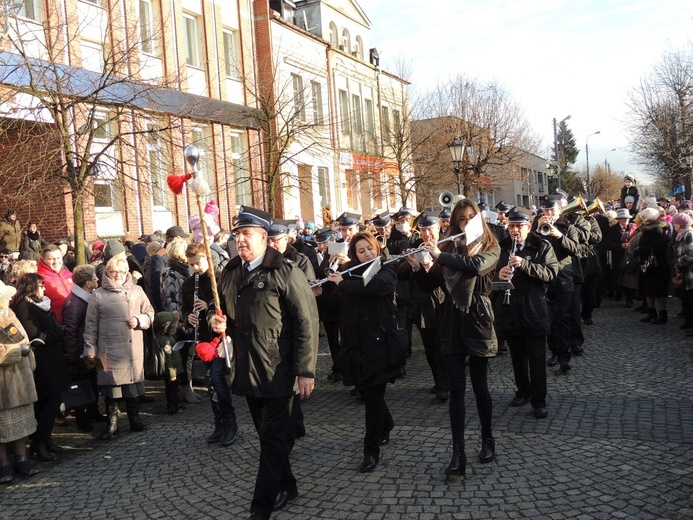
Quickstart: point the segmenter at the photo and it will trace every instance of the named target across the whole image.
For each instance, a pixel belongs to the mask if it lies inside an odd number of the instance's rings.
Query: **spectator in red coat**
[[[41,257],[38,262],[37,271],[44,279],[45,287],[45,295],[49,298],[51,303],[50,310],[55,316],[59,324],[62,324],[62,309],[65,301],[70,294],[74,284],[72,280],[72,273],[63,266],[63,255],[59,247],[52,245],[48,245],[41,250]]]

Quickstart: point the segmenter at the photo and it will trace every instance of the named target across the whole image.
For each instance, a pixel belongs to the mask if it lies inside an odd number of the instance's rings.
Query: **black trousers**
[[[582,311],[581,315],[583,319],[591,319],[594,309],[597,304],[597,287],[598,281],[597,276],[591,276],[586,278],[582,288]],[[601,300],[601,292],[600,294],[600,302]]]
[[[419,328],[420,336],[421,336],[426,358],[431,371],[436,389],[440,391],[448,391],[449,387],[442,354],[440,351],[440,346],[436,339],[437,333],[437,329],[433,328]]]
[[[454,445],[464,445],[466,376],[465,354],[444,354],[444,361],[450,386],[449,405],[449,413],[452,436]],[[476,400],[478,414],[481,425],[482,438],[492,438],[492,400],[488,388],[487,380],[488,368],[488,358],[474,356],[470,356],[470,377]]]
[[[387,383],[383,383],[376,385],[361,389],[365,407],[365,417],[366,429],[364,437],[364,455],[371,455],[379,458],[379,442],[382,436],[388,431],[392,429],[394,422],[384,399]]]
[[[339,321],[322,321],[328,341],[332,362],[332,372],[339,372],[339,355],[340,351],[339,336]]]
[[[582,346],[584,342],[584,338],[582,328],[582,299],[583,283],[574,283],[574,289],[571,300],[569,313],[570,329],[570,338],[569,342],[570,346]]]
[[[547,382],[546,377],[546,335],[534,336],[524,335],[520,336],[513,336],[506,338],[511,356],[514,376],[517,389],[515,397],[530,398],[531,403],[534,408],[541,408],[546,407]]]
[[[251,512],[260,514],[265,518],[270,518],[279,491],[297,492],[297,484],[291,470],[286,432],[289,430],[293,396],[288,396],[280,398],[259,398],[247,396],[246,398],[256,431],[260,440],[260,457],[253,498],[251,505]]]
[[[34,410],[37,423],[37,429],[33,436],[33,441],[40,443],[46,443],[50,441],[53,430],[55,420],[60,410],[60,406],[62,401],[62,395],[60,393],[43,397],[34,403]]]
[[[560,363],[568,363],[571,358],[570,348],[571,328],[569,318],[569,311],[573,296],[573,292],[562,292],[548,295],[549,308],[551,316],[551,329],[547,341],[552,354],[557,356]]]

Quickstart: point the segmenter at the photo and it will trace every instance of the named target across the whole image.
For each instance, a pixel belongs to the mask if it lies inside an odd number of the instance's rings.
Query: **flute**
[[[198,299],[199,283],[199,273],[194,273],[194,303],[196,303]],[[199,321],[199,317],[200,311],[196,309],[195,314],[197,319],[194,328],[194,341],[198,341]]]
[[[506,288],[505,290],[503,302],[502,304],[505,306],[509,306],[510,304],[511,288]],[[512,242],[512,246],[510,251],[508,259],[509,259],[516,255],[517,245],[517,236],[514,236]],[[515,271],[515,267],[510,265],[511,273]]]

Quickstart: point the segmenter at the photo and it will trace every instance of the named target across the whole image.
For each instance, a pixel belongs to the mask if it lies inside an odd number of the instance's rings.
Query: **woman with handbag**
[[[41,339],[45,344],[36,346],[34,350],[36,365],[34,376],[38,399],[34,406],[37,427],[30,446],[30,452],[42,461],[52,461],[55,453],[63,451],[61,447],[54,444],[51,438],[54,424],[59,412],[62,399],[62,392],[68,384],[67,366],[64,355],[63,330],[58,324],[54,315],[50,312],[51,301],[44,293],[44,278],[36,273],[28,273],[19,278],[17,285],[17,293],[11,302],[11,307],[27,333],[28,340]]]
[[[16,293],[15,288],[0,282],[0,329],[6,332],[0,339],[0,484],[9,484],[13,481],[12,469],[8,456],[8,446],[14,452],[14,466],[17,472],[27,477],[35,475],[39,471],[32,467],[27,458],[26,447],[26,437],[36,430],[33,404],[38,400],[32,371],[36,366],[34,356],[28,343],[27,333],[9,306],[10,300]]]
[[[359,472],[372,472],[379,462],[380,446],[389,443],[389,435],[395,424],[385,401],[386,385],[403,374],[403,367],[406,360],[406,342],[402,341],[397,352],[396,336],[398,328],[394,298],[397,278],[395,264],[382,265],[379,271],[365,284],[362,275],[372,265],[370,263],[347,274],[337,272],[329,275],[328,280],[336,285],[333,294],[338,300],[341,339],[340,366],[344,384],[348,386],[354,385],[364,399],[366,429],[364,437],[364,456]],[[380,257],[381,249],[378,241],[370,232],[356,233],[350,241],[348,251],[349,262],[342,266],[345,270]]]
[[[483,234],[473,244],[467,244],[465,236],[460,240],[447,242],[439,249],[436,244],[425,243],[422,247],[432,255],[434,262],[429,271],[419,270],[415,275],[441,287],[446,297],[441,308],[440,341],[450,389],[449,400],[449,412],[453,444],[452,460],[445,470],[446,475],[465,475],[466,459],[464,445],[465,403],[466,375],[465,357],[469,356],[470,377],[475,397],[481,428],[481,449],[478,456],[481,463],[491,462],[495,455],[495,443],[492,433],[492,401],[487,384],[488,358],[497,355],[497,340],[493,324],[494,316],[489,296],[500,251],[498,240],[482,218]],[[454,206],[451,216],[449,234],[453,236],[465,231],[470,221],[480,213],[478,206],[470,199],[463,199]]]
[[[659,211],[654,208],[646,208],[637,214],[642,223],[639,228],[640,236],[635,253],[639,260],[641,269],[641,274],[639,281],[641,295],[646,299],[647,308],[645,317],[639,321],[643,322],[650,322],[654,324],[665,324],[667,320],[667,293],[670,276],[670,272],[667,260],[667,252],[669,239],[667,235],[668,223],[664,220],[659,219]],[[659,316],[655,307],[655,302],[659,308]]]
[[[681,291],[682,309],[684,317],[684,322],[680,328],[686,331],[686,336],[693,336],[693,230],[691,227],[693,224],[693,220],[687,213],[679,213],[672,218],[675,231],[675,251],[676,255],[674,265],[681,278],[679,290]]]
[[[83,356],[97,367],[97,380],[101,394],[105,397],[108,419],[107,427],[99,437],[103,440],[108,440],[118,432],[118,399],[125,399],[130,431],[137,432],[147,429],[139,417],[139,406],[138,397],[144,394],[144,348],[143,331],[152,325],[154,310],[141,287],[135,284],[130,272],[127,260],[117,256],[108,261],[101,287],[93,292],[88,303],[84,334],[84,351]]]

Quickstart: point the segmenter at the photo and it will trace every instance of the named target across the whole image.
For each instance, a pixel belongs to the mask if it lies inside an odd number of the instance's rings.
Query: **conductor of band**
[[[286,432],[289,428],[293,397],[296,392],[304,399],[309,397],[314,387],[318,345],[318,315],[315,300],[302,271],[284,259],[279,251],[267,247],[268,215],[260,216],[245,209],[238,217],[238,221],[233,230],[239,254],[224,267],[219,279],[219,293],[222,316],[216,315],[213,304],[208,312],[208,320],[213,331],[219,333],[225,331],[232,337],[235,354],[235,375],[232,388],[235,393],[245,396],[260,442],[260,460],[251,507],[251,520],[269,519],[273,510],[281,509],[290,501],[298,497],[297,482],[291,470]]]

